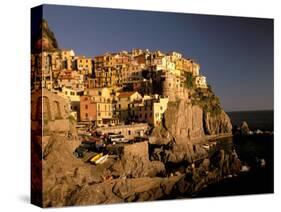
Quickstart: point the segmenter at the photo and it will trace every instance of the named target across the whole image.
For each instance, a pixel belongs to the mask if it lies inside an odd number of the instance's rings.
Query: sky
[[[207,81],[212,87],[216,95],[220,98],[221,104],[225,111],[266,110],[273,110],[273,19],[267,19],[200,15],[180,13],[108,9],[88,7],[77,7],[67,6],[45,5],[43,11],[43,18],[47,20],[50,28],[54,33],[60,48],[73,49],[77,55],[84,55],[93,57],[108,52],[128,51],[134,48],[138,48],[168,52],[175,51],[182,53],[184,57],[193,59],[201,65],[200,73],[207,77]]]

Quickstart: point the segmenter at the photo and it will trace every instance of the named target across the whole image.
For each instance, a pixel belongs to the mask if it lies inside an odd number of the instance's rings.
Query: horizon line
[[[274,113],[274,108],[272,109],[261,109],[247,110],[225,110],[226,113],[237,112],[252,112],[267,111],[273,111]]]

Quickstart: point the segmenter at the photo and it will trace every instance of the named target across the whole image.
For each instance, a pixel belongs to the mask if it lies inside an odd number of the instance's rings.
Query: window
[[[88,105],[85,105],[85,109],[88,109]]]
[[[163,108],[164,107],[160,106],[160,110],[163,110]]]
[[[85,117],[88,118],[88,113],[85,113]]]
[[[131,131],[129,129],[128,131],[128,135],[131,135]]]

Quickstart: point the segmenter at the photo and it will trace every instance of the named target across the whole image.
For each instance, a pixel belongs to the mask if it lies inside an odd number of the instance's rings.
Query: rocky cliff
[[[200,89],[190,90],[191,99],[179,99],[175,101],[170,101],[162,119],[162,123],[151,131],[150,144],[158,146],[154,150],[152,158],[167,162],[178,163],[184,161],[191,163],[202,158],[207,157],[207,152],[201,145],[202,142],[206,143],[209,135],[214,136],[227,134],[231,134],[232,130],[230,119],[226,113],[221,109],[219,99],[214,94],[210,87],[207,89]],[[169,146],[163,149],[163,145]]]
[[[32,36],[31,44],[32,48],[32,53],[39,53],[43,51],[52,51],[57,50],[59,49],[57,41],[54,34],[50,28],[49,27],[47,21],[43,19],[39,25],[37,22],[37,24],[33,26],[32,31],[33,29]]]
[[[204,130],[205,135],[216,135],[228,133],[232,133],[232,125],[229,116],[223,111],[220,112],[220,113],[214,116],[212,116],[210,112],[204,112],[203,120],[203,124]]]

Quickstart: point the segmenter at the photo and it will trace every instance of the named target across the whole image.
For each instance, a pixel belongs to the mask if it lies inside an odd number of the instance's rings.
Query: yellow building
[[[160,98],[155,102],[153,104],[153,122],[152,122],[154,126],[159,125],[161,123],[163,116],[164,112],[166,111],[169,99],[167,98]]]
[[[166,69],[167,65],[167,58],[164,56],[161,56],[154,58],[152,61],[151,65],[154,66],[156,71],[161,70],[162,70]]]
[[[140,100],[142,99],[142,96],[137,92],[133,91],[131,92],[121,92],[117,93],[117,97],[115,105],[115,109],[116,115],[119,119],[121,121],[128,121],[129,117],[129,112],[128,112],[130,105],[133,101]]]
[[[92,75],[93,66],[92,59],[88,57],[82,56],[77,56],[75,60],[76,62],[77,69],[80,73],[88,75]]]
[[[170,53],[171,59],[173,62],[174,62],[182,58],[182,54],[177,52],[174,52],[174,51]]]
[[[74,59],[72,58],[76,55],[75,54],[74,50],[70,49],[62,49],[61,52],[61,59],[63,60]]]
[[[50,53],[51,59],[51,65],[52,71],[60,71],[62,68],[62,61],[60,57],[60,53],[59,51],[55,51],[55,52]]]
[[[79,118],[80,112],[80,98],[83,94],[84,90],[82,89],[75,89],[64,87],[63,87],[61,92],[58,92],[57,94],[65,99],[69,104],[70,108],[69,108],[73,113],[74,117],[78,120],[81,118]]]
[[[143,54],[143,50],[141,49],[135,48],[137,49],[132,49],[131,53],[133,57],[139,56],[139,55]]]
[[[167,108],[167,106],[169,99],[160,97],[156,94],[155,96],[147,98],[143,98],[141,101],[137,100],[131,103],[129,112],[131,120],[133,121],[140,122],[144,122],[148,123],[153,126],[156,126],[160,124],[163,117],[163,115]]]
[[[83,75],[78,73],[74,71],[68,70],[65,70],[61,71],[58,77],[57,81],[58,87],[62,88],[65,87],[73,89],[84,89],[84,79]]]
[[[198,76],[200,73],[200,65],[198,63],[194,62],[192,64],[192,70],[193,76]]]

